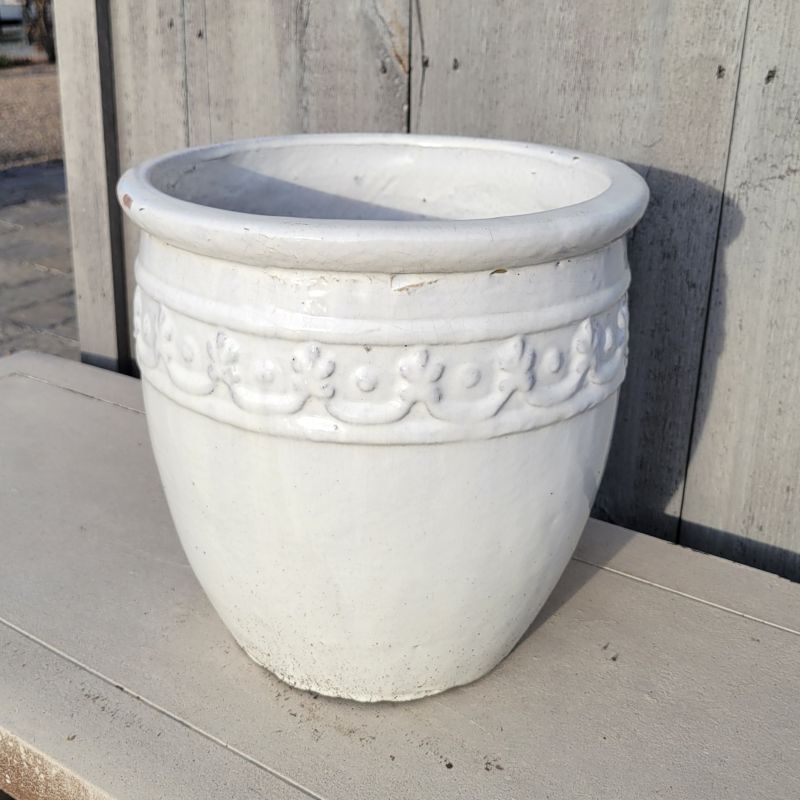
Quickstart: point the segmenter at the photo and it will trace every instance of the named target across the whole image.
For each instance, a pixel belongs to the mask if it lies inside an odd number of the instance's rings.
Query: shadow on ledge
[[[521,638],[515,649],[561,608],[595,576],[597,569],[608,565],[625,546],[640,534],[623,528],[596,530],[591,537],[591,562],[580,557],[582,548],[580,543],[575,553],[578,564],[589,565],[590,569],[575,568],[575,562],[571,561],[537,617]],[[702,531],[703,537],[713,537],[716,541],[713,554],[708,552],[708,547],[699,548],[686,543],[672,545],[720,557],[738,563],[775,574],[791,581],[800,582],[800,554],[786,549],[722,531],[695,526]],[[684,521],[682,538],[690,537],[691,526]]]

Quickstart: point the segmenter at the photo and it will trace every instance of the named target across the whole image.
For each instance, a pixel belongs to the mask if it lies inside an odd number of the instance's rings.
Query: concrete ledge
[[[0,362],[0,788],[24,798],[84,797],[145,798],[249,797],[555,798],[772,798],[796,796],[800,773],[800,585],[592,520],[567,572],[529,634],[493,673],[473,685],[410,704],[366,706],[327,699],[288,688],[247,659],[228,635],[194,579],[174,533],[152,460],[136,380],[50,357],[19,353]]]

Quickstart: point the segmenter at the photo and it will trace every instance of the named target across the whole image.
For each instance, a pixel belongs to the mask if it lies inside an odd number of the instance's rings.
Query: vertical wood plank
[[[75,0],[67,11],[60,6],[56,11],[56,34],[59,45],[59,74],[64,142],[64,154],[69,196],[69,209],[77,311],[82,359],[93,364],[113,369],[128,368],[127,321],[120,311],[122,268],[119,240],[120,217],[111,188],[115,179],[115,133],[110,54],[107,47],[107,19],[98,18],[96,0]]]
[[[208,106],[211,141],[242,137],[299,132],[364,130],[377,131],[405,131],[406,120],[409,47],[408,0],[341,0],[335,4],[297,0],[206,3],[202,0],[189,0],[189,6],[204,3],[207,35],[203,41],[194,34],[187,39],[188,48],[203,46],[207,49],[207,99],[200,100]]]
[[[180,0],[139,0],[135,3],[124,0],[110,0],[110,7],[120,174],[132,165],[164,152],[188,145],[188,125],[184,1]],[[130,316],[134,285],[133,266],[138,240],[138,230],[125,218],[123,231],[127,305]],[[129,340],[133,351],[132,334],[129,330]]]
[[[694,437],[681,528],[680,542],[800,580],[800,484],[800,427],[797,420],[800,407],[800,90],[800,5],[794,0],[752,0],[743,61],[703,364]]]
[[[186,66],[185,71],[187,141],[190,146],[198,146],[208,144],[212,142],[208,70],[208,51],[207,44],[209,33],[206,9],[206,0],[184,0],[184,34]]]
[[[180,147],[251,136],[310,131],[365,130],[405,131],[408,96],[408,67],[409,55],[408,0],[347,0],[334,4],[289,0],[265,3],[258,0],[218,0],[145,0],[139,3],[111,0],[116,78],[116,107],[119,129],[120,166],[122,170],[149,157]],[[125,244],[128,302],[132,296],[137,233],[126,223]]]
[[[123,171],[135,163],[163,152],[165,147],[177,148],[188,144],[185,42],[185,25],[183,0],[144,0],[134,3],[123,0],[110,0],[113,44],[120,166]]]
[[[413,131],[493,136],[559,144],[610,155],[630,163],[646,177],[652,192],[651,208],[631,239],[630,256],[632,265],[630,366],[622,394],[614,441],[595,512],[615,522],[674,540],[677,532],[727,154],[747,0],[682,0],[640,3],[635,0],[602,0],[589,6],[564,0],[536,4],[519,0],[479,0],[468,8],[455,0],[415,0],[411,124]]]

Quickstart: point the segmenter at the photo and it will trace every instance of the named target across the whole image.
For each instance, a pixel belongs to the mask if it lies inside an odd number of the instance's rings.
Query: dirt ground
[[[28,66],[14,67],[0,69],[0,169],[62,158],[62,138],[57,69],[56,65],[36,64]]]

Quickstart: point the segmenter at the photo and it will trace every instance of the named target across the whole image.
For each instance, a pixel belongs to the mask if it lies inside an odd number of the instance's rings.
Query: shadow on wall
[[[628,244],[633,279],[629,295],[631,338],[628,374],[622,389],[616,426],[607,468],[593,511],[593,517],[678,542],[679,520],[690,442],[700,440],[705,426],[705,411],[696,404],[700,370],[713,382],[718,358],[724,345],[724,325],[713,341],[704,342],[712,279],[716,282],[716,314],[724,321],[726,286],[724,249],[740,232],[743,218],[737,206],[730,201],[725,204],[727,240],[720,243],[713,275],[723,193],[698,180],[677,173],[636,164],[630,164],[646,178],[651,190],[651,204]]]
[[[714,386],[718,359],[725,345],[726,250],[742,230],[743,216],[735,202],[707,184],[677,173],[633,164],[649,183],[652,195],[649,210],[631,237],[629,247],[632,274],[631,299],[631,340],[628,376],[622,389],[618,417],[607,469],[592,513],[595,517],[682,543],[682,529],[691,532],[692,547],[707,541],[710,553],[800,581],[800,554],[729,531],[681,521],[680,514],[690,447],[703,439],[708,406],[696,404],[701,371],[708,386]],[[707,314],[714,313],[716,320],[713,336],[704,337]],[[723,238],[717,239],[723,202],[726,222]],[[716,288],[711,296],[712,278]]]
[[[800,582],[800,553],[782,547],[751,539],[731,532],[692,523],[691,527],[694,537],[699,533],[709,542],[714,542],[713,554],[729,560],[769,572],[795,582]],[[698,543],[693,540],[690,545],[693,549],[701,549]],[[711,552],[710,548],[702,548],[703,552]]]

